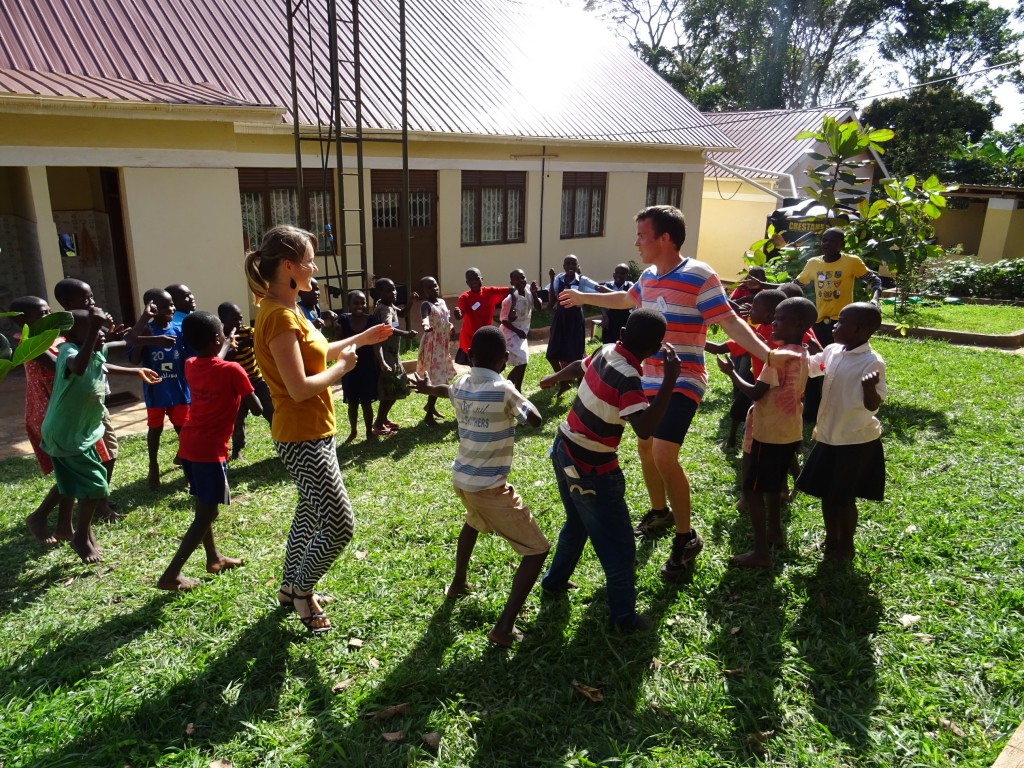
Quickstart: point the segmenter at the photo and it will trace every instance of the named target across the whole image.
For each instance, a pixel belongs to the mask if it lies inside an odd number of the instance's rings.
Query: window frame
[[[681,208],[684,174],[680,172],[649,172],[645,195],[645,208],[654,205],[671,205],[677,208]],[[657,202],[658,188],[669,188],[669,201],[661,203]],[[674,203],[671,199],[674,194],[675,198]]]
[[[607,205],[607,172],[575,172],[565,171],[562,177],[562,196],[560,202],[560,239],[573,239],[603,237],[605,233],[605,228]],[[589,198],[587,203],[586,232],[576,232],[577,195],[581,189],[587,189]],[[593,231],[595,201],[601,206],[598,212],[599,226],[597,231]],[[567,232],[565,216],[568,210],[569,232]],[[595,195],[595,190],[600,190],[600,195]],[[566,197],[568,193],[568,206],[566,206]]]
[[[482,171],[462,170],[461,175],[460,212],[460,247],[478,247],[509,244],[525,243],[526,171]],[[482,239],[483,231],[483,191],[489,189],[498,189],[501,193],[501,239],[485,241]],[[510,212],[510,193],[513,189],[519,192],[519,202],[515,225],[518,231],[518,237],[509,237],[511,219]],[[464,239],[466,231],[465,221],[467,193],[472,195],[473,240]]]
[[[262,230],[264,234],[272,225],[272,193],[279,190],[296,192],[298,187],[296,170],[292,168],[238,168],[240,205],[245,194],[259,194],[262,207]],[[312,225],[321,217],[314,210],[314,198],[327,190],[327,222],[331,223],[333,232],[334,200],[334,189],[333,170],[325,185],[322,171],[318,169],[303,169],[303,184],[304,200],[299,202]],[[331,252],[323,232],[313,232],[317,240],[317,255],[323,255]],[[250,243],[250,249],[258,247],[259,243]],[[295,222],[295,226],[302,226],[301,222]]]

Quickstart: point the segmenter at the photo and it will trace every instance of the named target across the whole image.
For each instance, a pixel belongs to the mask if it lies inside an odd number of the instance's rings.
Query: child
[[[582,275],[577,257],[569,254],[563,261],[563,272],[556,276],[553,269],[549,270],[549,308],[553,313],[546,356],[555,372],[574,361],[579,361],[584,357],[585,345],[585,327],[582,307],[566,307],[559,302],[558,297],[563,290],[574,288],[583,292],[598,292],[598,285],[592,280]],[[559,392],[565,392],[571,385],[570,379],[561,379]],[[599,292],[608,292],[602,286]]]
[[[373,403],[378,397],[378,371],[382,369],[383,359],[381,345],[363,345],[356,350],[356,366],[342,377],[343,399],[348,406],[350,432],[344,443],[352,442],[356,438],[359,409],[362,409],[367,442],[376,441],[377,437],[373,425]],[[348,312],[340,315],[338,325],[341,339],[347,339],[361,333],[379,322],[367,314],[367,300],[363,291],[353,290],[348,295]]]
[[[765,268],[758,266],[752,266],[747,271],[747,276],[736,285],[729,295],[729,300],[735,311],[744,316],[745,308],[749,306],[753,298],[763,289],[766,278]]]
[[[271,427],[273,422],[274,407],[269,388],[260,371],[255,358],[252,327],[242,325],[242,313],[238,305],[225,301],[218,306],[218,316],[222,324],[224,333],[232,342],[225,359],[239,364],[246,372],[262,408],[262,415]],[[243,399],[238,410],[232,434],[231,460],[237,460],[246,444],[245,422],[250,410],[247,405],[247,400]]]
[[[833,329],[834,343],[810,358],[810,375],[824,377],[823,396],[814,435],[815,442],[797,483],[799,490],[822,499],[822,510],[826,534],[823,547],[826,559],[847,563],[854,555],[854,535],[858,520],[857,497],[881,502],[884,498],[885,462],[877,410],[887,394],[884,360],[870,348],[869,340],[881,323],[881,313],[877,306],[869,303],[852,303],[843,308]]]
[[[145,362],[146,366],[158,371],[161,378],[160,383],[143,386],[143,392],[147,410],[147,444],[149,460],[147,483],[151,491],[159,488],[161,482],[158,453],[165,417],[169,419],[175,431],[179,434],[187,416],[190,397],[184,374],[185,352],[179,327],[174,326],[175,305],[168,291],[150,288],[143,296],[145,309],[133,329],[133,345],[129,349],[129,359],[134,363]]]
[[[813,303],[803,298],[790,298],[777,305],[772,323],[772,339],[800,356],[781,367],[764,366],[754,385],[739,376],[728,359],[716,358],[719,367],[753,403],[750,413],[751,450],[749,463],[744,466],[743,494],[753,527],[754,549],[731,559],[731,564],[742,567],[771,568],[773,563],[768,545],[784,546],[785,541],[780,519],[780,493],[784,488],[789,465],[802,440],[802,414],[801,401],[808,374],[807,354],[803,347],[803,337],[816,319],[816,309]]]
[[[444,300],[440,298],[438,284],[435,278],[427,276],[420,280],[420,289],[423,299],[421,306],[422,332],[418,354],[416,374],[419,378],[424,378],[429,382],[448,382],[457,374],[450,353],[451,336],[453,328],[448,307]],[[426,424],[432,426],[445,419],[437,409],[435,396],[429,396],[424,407]]]
[[[620,340],[621,331],[625,326],[631,310],[605,308],[602,312],[603,317],[602,330],[602,342],[606,344],[613,344]],[[613,279],[602,284],[608,291],[617,292],[627,292],[633,285],[633,281],[629,281],[629,266],[623,263],[617,265],[613,271]]]
[[[470,365],[469,350],[473,336],[479,328],[492,324],[496,308],[509,292],[508,287],[483,286],[480,269],[472,268],[465,272],[465,280],[469,290],[459,296],[454,312],[455,318],[463,321],[459,337],[459,347],[454,362],[463,365]]]
[[[184,318],[196,310],[196,303],[195,298],[191,290],[185,284],[174,284],[166,287],[165,290],[170,296],[175,308],[172,323],[180,332]]]
[[[299,299],[298,306],[308,320],[330,341],[337,337],[338,327],[338,315],[330,310],[322,311],[319,305],[320,292],[317,279],[310,279],[311,291],[300,291],[298,295]]]
[[[54,297],[65,311],[88,310],[95,305],[94,295],[90,286],[83,281],[73,278],[64,278],[56,284],[54,290]],[[119,453],[119,444],[108,409],[104,403],[102,419],[104,430],[102,440],[104,445],[102,449],[98,447],[98,452],[107,473],[108,487],[111,483],[117,457]],[[123,518],[106,498],[97,506],[96,517],[101,520],[114,521]],[[110,330],[106,335],[108,341],[120,342],[124,335],[124,326],[115,324],[112,317],[108,314],[107,319],[110,325]],[[105,396],[111,394],[105,369],[103,376]]]
[[[540,380],[541,389],[571,379],[583,378],[566,422],[559,427],[551,453],[556,478],[566,518],[560,532],[553,561],[541,584],[544,589],[557,594],[572,588],[571,578],[589,537],[605,573],[610,625],[628,632],[649,627],[650,620],[636,612],[634,531],[625,497],[625,479],[617,460],[617,449],[627,421],[641,440],[650,436],[667,411],[681,363],[672,346],[662,344],[668,324],[662,314],[652,309],[639,309],[631,313],[619,343],[600,346],[589,358],[575,362]],[[665,375],[656,396],[648,402],[641,381],[641,361],[660,352],[664,354]]]
[[[767,289],[757,292],[751,302],[747,321],[753,325],[756,334],[771,346],[771,324],[776,306],[785,300],[785,295],[775,289]],[[723,449],[730,454],[737,448],[737,437],[740,424],[744,423],[752,403],[742,389],[733,384],[733,400],[730,409],[730,427]],[[717,355],[728,354],[732,356],[732,363],[738,375],[743,377],[752,370],[753,360],[744,348],[732,340],[722,343],[705,341],[705,350]],[[752,374],[755,381],[761,372],[762,362],[757,360],[757,370]]]
[[[479,532],[493,531],[510,542],[514,550],[522,556],[503,612],[487,636],[490,642],[505,648],[524,637],[515,626],[515,620],[538,576],[550,547],[520,496],[507,481],[513,453],[515,421],[538,427],[542,420],[538,409],[501,376],[508,357],[503,335],[495,326],[485,326],[474,333],[470,347],[471,371],[458,377],[449,385],[432,385],[417,377],[416,390],[423,394],[450,398],[454,406],[459,426],[460,443],[457,457],[453,465],[453,485],[466,510],[465,521],[458,540],[453,580],[446,593],[449,599],[456,599],[468,591],[466,572]]]
[[[379,362],[380,367],[379,394],[380,404],[371,434],[379,436],[387,435],[399,429],[400,425],[388,419],[391,408],[397,399],[403,399],[409,395],[408,383],[400,357],[401,338],[412,338],[416,336],[416,330],[406,330],[399,328],[399,318],[406,315],[409,305],[399,309],[395,306],[396,288],[394,282],[386,278],[381,278],[375,281],[376,303],[373,314],[374,324],[388,325],[395,329],[393,334],[380,345],[381,358]]]
[[[86,564],[102,562],[102,553],[94,540],[91,524],[98,502],[108,496],[107,474],[95,447],[103,434],[104,366],[106,362],[103,327],[109,323],[107,313],[94,306],[87,310],[73,310],[74,326],[67,332],[67,340],[61,347],[55,366],[53,391],[42,426],[42,448],[51,458],[60,496],[60,519],[69,522],[75,499],[79,502],[77,530],[71,532],[70,545]],[[147,369],[131,369],[109,366],[111,372],[135,374],[150,383],[160,379],[157,373]],[[28,526],[37,537],[45,527],[45,519],[29,517]]]
[[[192,397],[188,416],[181,430],[179,453],[192,495],[196,498],[194,519],[168,566],[157,582],[158,589],[188,592],[200,583],[198,579],[182,577],[181,571],[185,563],[201,542],[205,547],[207,573],[217,573],[243,565],[242,559],[225,557],[216,548],[211,526],[218,515],[218,505],[231,503],[227,477],[228,442],[240,403],[244,401],[248,410],[258,415],[263,411],[247,373],[239,364],[222,359],[229,349],[221,321],[214,315],[204,312],[192,312],[182,320],[183,342],[197,353],[185,362],[185,374]]]
[[[517,268],[510,273],[510,288],[509,293],[502,302],[499,316],[501,329],[509,352],[509,364],[514,367],[507,378],[521,392],[528,360],[528,337],[533,309],[541,309],[541,303],[537,293],[537,283],[533,282],[527,287],[525,272]]]

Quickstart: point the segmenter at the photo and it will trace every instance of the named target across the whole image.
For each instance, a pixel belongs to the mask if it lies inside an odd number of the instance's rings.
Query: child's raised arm
[[[865,408],[870,411],[876,411],[879,407],[882,401],[876,386],[880,380],[880,375],[878,371],[874,371],[862,377],[861,382],[863,393],[863,399]]]
[[[448,398],[450,392],[448,384],[434,385],[430,384],[429,379],[425,377],[421,378],[417,375],[412,376],[412,383],[414,388],[417,393],[440,398]]]
[[[770,388],[768,383],[761,381],[754,382],[753,384],[744,379],[736,372],[732,363],[728,358],[724,358],[716,355],[716,362],[720,370],[728,376],[739,390],[752,401],[760,400]]]
[[[161,379],[160,375],[151,369],[120,366],[107,363],[104,367],[107,373],[115,375],[138,376],[146,383],[152,385],[160,383]]]
[[[578,360],[565,366],[557,372],[548,375],[542,378],[539,383],[539,387],[542,389],[550,388],[556,384],[566,381],[575,381],[581,379],[585,373],[582,360]]]

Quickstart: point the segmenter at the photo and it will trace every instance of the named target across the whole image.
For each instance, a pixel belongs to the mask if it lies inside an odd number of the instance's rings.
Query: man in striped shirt
[[[455,573],[446,594],[452,600],[468,592],[467,569],[479,532],[493,531],[508,541],[521,558],[505,607],[497,622],[487,635],[490,642],[505,648],[522,639],[522,632],[515,627],[515,621],[541,570],[550,546],[521,497],[507,481],[513,454],[515,425],[517,421],[537,428],[542,422],[540,411],[501,375],[509,357],[504,336],[496,326],[486,324],[472,335],[469,350],[472,371],[455,378],[450,385],[431,385],[427,380],[415,379],[416,392],[430,396],[450,398],[455,409],[459,433],[459,448],[452,470],[455,489],[465,508],[465,521],[457,542]]]
[[[676,532],[670,555],[662,569],[662,577],[669,580],[689,580],[704,542],[691,526],[691,491],[688,478],[679,461],[680,448],[708,383],[703,351],[708,324],[719,324],[727,334],[758,359],[768,360],[770,349],[731,308],[717,275],[708,264],[680,255],[685,236],[685,220],[676,207],[662,205],[645,208],[636,215],[637,235],[635,244],[643,263],[649,265],[629,291],[587,295],[575,290],[563,291],[559,298],[566,307],[587,304],[613,309],[648,308],[662,313],[667,323],[665,342],[672,345],[680,361],[680,371],[674,378],[673,394],[666,415],[650,437],[637,441],[651,508],[636,527],[637,536],[674,526]],[[665,378],[664,355],[659,353],[643,361],[643,387],[648,397],[654,396]]]
[[[681,365],[671,345],[662,346],[667,324],[662,314],[647,308],[631,313],[619,342],[602,346],[587,359],[574,362],[540,381],[541,388],[583,377],[567,421],[560,426],[551,454],[566,520],[560,532],[553,561],[541,585],[548,592],[563,592],[572,587],[571,577],[589,538],[605,572],[610,624],[624,631],[644,630],[650,623],[648,618],[636,613],[635,582],[635,544],[625,493],[625,481],[617,459],[617,449],[627,421],[640,439],[649,438],[665,415],[673,394],[673,380]],[[662,350],[664,370],[669,374],[649,404],[641,380],[641,361]]]

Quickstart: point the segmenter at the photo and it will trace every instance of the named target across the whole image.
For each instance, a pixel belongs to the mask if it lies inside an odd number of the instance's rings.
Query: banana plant
[[[41,318],[30,326],[23,326],[20,344],[14,347],[6,336],[0,332],[0,382],[4,379],[8,373],[16,367],[45,353],[60,335],[71,328],[74,322],[73,314],[62,311],[52,313]],[[0,313],[0,318],[19,316],[18,312]]]

